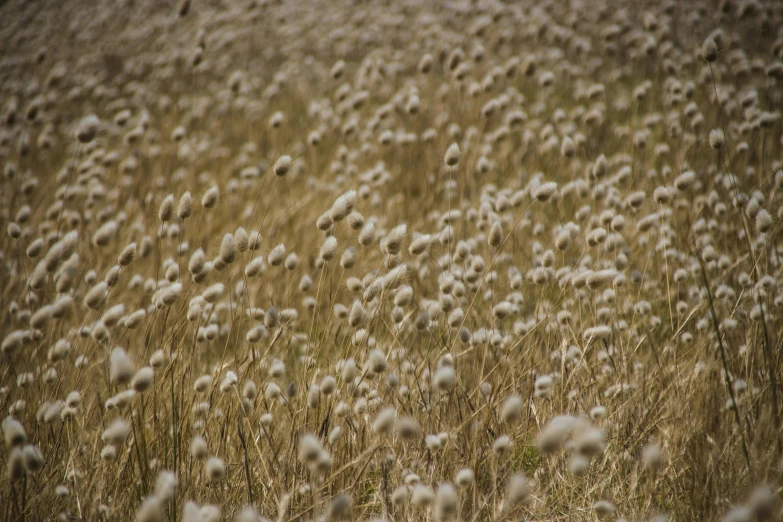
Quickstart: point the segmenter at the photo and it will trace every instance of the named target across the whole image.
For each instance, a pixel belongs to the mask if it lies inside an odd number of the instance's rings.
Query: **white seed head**
[[[208,458],[205,464],[205,472],[206,476],[210,482],[216,482],[222,480],[225,476],[226,471],[224,461],[218,457],[212,457]]]
[[[80,143],[85,144],[92,142],[97,136],[100,126],[100,121],[96,115],[89,115],[81,120],[78,125],[75,132],[75,136]]]
[[[189,218],[192,214],[192,205],[193,205],[191,193],[187,190],[180,198],[177,208],[177,216],[181,219],[185,219]]]
[[[459,161],[460,153],[459,147],[456,143],[452,143],[448,148],[444,156],[444,163],[449,167],[453,167],[457,165]]]
[[[206,191],[202,197],[202,205],[205,209],[209,209],[213,208],[216,204],[218,200],[219,196],[219,190],[217,186],[212,186]]]
[[[278,158],[275,163],[273,169],[275,175],[279,177],[283,177],[289,172],[292,162],[291,156],[283,155]]]
[[[174,194],[170,194],[164,198],[159,208],[158,216],[161,222],[166,222],[170,220],[173,216],[174,211],[175,207],[175,199],[173,195]]]

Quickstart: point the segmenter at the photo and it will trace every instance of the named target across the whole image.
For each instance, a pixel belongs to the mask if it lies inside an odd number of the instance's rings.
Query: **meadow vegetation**
[[[0,413],[0,519],[6,521],[275,522],[361,520],[458,522],[643,520],[751,522],[780,520],[782,478],[783,220],[783,4],[770,0],[472,0],[468,1],[374,0],[111,0],[8,1],[0,3]]]

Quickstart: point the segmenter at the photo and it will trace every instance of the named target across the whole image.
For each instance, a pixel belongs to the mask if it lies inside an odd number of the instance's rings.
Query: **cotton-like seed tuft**
[[[334,393],[337,388],[337,384],[335,378],[331,376],[325,376],[322,380],[320,384],[320,388],[321,392],[325,395],[330,395]]]
[[[41,470],[44,464],[44,458],[37,446],[30,444],[24,446],[22,451],[24,459],[24,465],[27,472],[31,473],[35,473]]]
[[[291,156],[283,155],[278,158],[275,163],[273,169],[274,174],[279,177],[283,177],[289,172],[292,162]]]
[[[373,349],[369,354],[367,360],[367,367],[372,373],[377,374],[381,374],[385,372],[387,368],[387,364],[386,355],[381,351],[377,349]]]
[[[503,422],[508,423],[515,423],[519,421],[521,417],[523,403],[521,397],[515,394],[507,398],[502,405],[500,416]]]
[[[192,457],[197,460],[203,460],[207,458],[208,454],[208,450],[206,441],[200,436],[196,436],[191,440],[190,447],[190,452]]]
[[[453,389],[456,382],[456,374],[453,367],[449,366],[443,366],[434,372],[432,381],[434,388],[443,393],[448,393]]]
[[[144,499],[138,510],[136,511],[135,522],[163,522],[163,509],[161,503],[161,499],[155,496],[151,496]]]
[[[542,184],[533,190],[532,194],[533,198],[540,202],[545,202],[550,200],[554,196],[557,191],[558,185],[554,182],[548,182]]]
[[[452,143],[448,148],[444,156],[444,163],[449,167],[453,167],[457,165],[459,161],[460,153],[459,147],[456,143]]]
[[[298,452],[299,460],[304,463],[311,463],[319,458],[319,457],[323,451],[320,441],[312,434],[305,434],[299,439],[298,448]]]
[[[718,47],[715,41],[712,37],[707,37],[704,41],[702,45],[701,53],[704,60],[711,63],[717,60],[718,52]]]
[[[216,204],[218,200],[219,196],[219,190],[217,186],[212,186],[206,191],[202,197],[201,201],[202,205],[205,209],[209,209],[213,208]]]
[[[457,512],[458,501],[457,492],[451,484],[447,483],[443,483],[438,488],[435,499],[434,512],[434,517],[436,521],[443,522],[451,519]]]
[[[166,222],[172,219],[175,207],[175,200],[173,194],[170,194],[164,198],[159,208],[158,216],[161,222]]]
[[[709,143],[711,148],[715,150],[721,150],[725,145],[725,138],[723,132],[719,129],[712,129],[709,134]]]
[[[737,506],[732,508],[726,513],[722,519],[722,522],[751,522],[754,518],[753,513],[748,506]]]
[[[530,486],[526,477],[521,474],[515,474],[510,477],[507,488],[507,496],[509,508],[515,507],[528,501],[530,497]]]
[[[128,424],[124,419],[118,418],[113,421],[102,433],[102,440],[118,446],[122,445],[127,438],[130,432],[130,428]]]
[[[432,241],[432,236],[428,234],[422,234],[424,235],[419,235],[414,238],[409,246],[409,253],[414,256],[419,255],[426,251],[429,248]]]
[[[338,495],[332,498],[327,509],[325,518],[327,522],[342,519],[347,515],[350,509],[352,502],[350,495],[342,494],[343,495]]]
[[[695,173],[692,171],[686,171],[681,174],[674,179],[674,185],[677,190],[683,191],[688,189],[695,180]]]
[[[100,126],[100,119],[95,115],[89,115],[81,120],[78,125],[75,132],[75,136],[81,144],[86,144],[92,142],[97,136]]]
[[[579,477],[583,477],[589,472],[590,460],[584,456],[576,454],[570,457],[568,464],[570,472],[574,475]]]
[[[133,260],[136,255],[137,248],[137,244],[134,242],[127,245],[121,252],[119,256],[117,261],[120,266],[128,266]]]
[[[643,465],[646,469],[650,469],[656,472],[662,465],[662,456],[660,447],[656,444],[649,444],[643,448],[641,457]]]
[[[7,232],[10,238],[15,239],[19,239],[22,235],[22,230],[17,223],[12,222],[7,225]]]
[[[473,484],[475,477],[473,470],[468,468],[465,468],[458,471],[455,478],[455,482],[457,486],[463,489],[469,487]]]
[[[271,250],[267,257],[267,261],[269,265],[274,266],[278,266],[282,264],[285,258],[286,254],[286,250],[284,244],[279,244]]]
[[[178,481],[175,473],[165,470],[159,473],[156,479],[154,491],[154,496],[165,502],[167,502],[173,499],[175,494]]]
[[[534,384],[535,394],[536,397],[548,397],[550,394],[552,389],[553,381],[552,377],[548,375],[538,376]]]
[[[355,203],[357,194],[355,190],[351,190],[340,196],[337,199],[332,206],[329,213],[331,218],[334,222],[339,222],[346,218],[353,210]]]
[[[598,501],[593,504],[592,508],[596,515],[600,518],[605,518],[610,516],[614,514],[616,510],[614,505],[607,501]]]
[[[488,242],[491,247],[496,248],[500,246],[503,240],[503,230],[500,221],[495,221],[491,227],[488,236]]]
[[[110,354],[110,375],[112,381],[123,384],[130,382],[133,377],[135,369],[131,360],[123,348],[115,347]]]
[[[321,247],[320,254],[320,258],[327,262],[333,260],[336,254],[337,250],[337,239],[333,236],[328,236],[324,242]]]
[[[150,367],[143,367],[136,372],[131,381],[131,387],[136,391],[140,393],[145,391],[150,388],[154,380],[154,370]]]
[[[184,220],[188,218],[192,215],[192,196],[190,192],[186,191],[180,198],[177,208],[177,215],[179,218]]]
[[[371,245],[375,240],[375,225],[371,222],[367,222],[362,228],[359,234],[358,240],[361,245],[366,247]]]
[[[428,507],[434,502],[434,494],[430,488],[422,484],[415,485],[411,494],[410,501],[413,507],[421,509]]]
[[[382,250],[388,255],[395,255],[399,253],[403,241],[407,233],[407,226],[404,223],[391,230],[382,240],[381,245]]]
[[[108,286],[106,282],[100,282],[94,286],[86,293],[83,301],[85,306],[93,310],[96,310],[102,306],[106,301],[108,297]]]
[[[205,472],[207,477],[210,482],[217,482],[221,480],[225,477],[226,470],[223,460],[218,457],[212,457],[208,458],[205,464]]]
[[[10,448],[24,445],[26,441],[26,433],[22,424],[16,419],[8,415],[3,421],[2,424],[3,433],[6,446]]]
[[[10,482],[14,482],[22,479],[25,475],[24,456],[22,448],[14,447],[9,452],[7,463],[7,475]]]
[[[381,434],[389,433],[393,428],[396,416],[396,409],[389,407],[381,410],[377,415],[373,421],[372,428],[374,433]]]
[[[757,230],[760,234],[764,234],[768,232],[771,228],[772,220],[771,215],[764,209],[760,209],[756,214],[755,221],[755,225]]]

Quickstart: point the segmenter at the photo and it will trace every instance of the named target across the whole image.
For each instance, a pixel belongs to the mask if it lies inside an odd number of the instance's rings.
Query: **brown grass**
[[[210,504],[223,520],[337,520],[594,520],[613,507],[607,518],[690,520],[728,520],[778,520],[781,474],[781,213],[783,9],[776,2],[518,2],[191,2],[186,5],[151,1],[34,3],[12,0],[0,5],[0,162],[1,166],[0,314],[0,407],[27,432],[24,444],[6,420],[0,458],[8,470],[0,479],[0,520],[211,520]],[[211,272],[191,273],[188,262],[199,247]],[[704,61],[701,44],[710,34],[719,49],[716,62]],[[193,195],[192,215],[178,218],[178,201],[187,190]],[[221,193],[214,208],[205,209],[200,198],[214,185]],[[92,113],[101,120],[95,139],[79,122]],[[471,486],[457,487],[457,473],[467,467],[476,474]],[[178,479],[173,498],[163,493],[166,469]],[[249,278],[244,267],[260,255],[264,272]],[[130,369],[111,356],[116,346],[128,353]],[[570,415],[569,430],[557,431],[549,422]],[[280,244],[286,252],[275,267],[267,256]],[[207,442],[205,456],[190,446],[197,435]],[[522,410],[502,408],[516,394]],[[574,474],[582,457],[590,459],[586,472]]]

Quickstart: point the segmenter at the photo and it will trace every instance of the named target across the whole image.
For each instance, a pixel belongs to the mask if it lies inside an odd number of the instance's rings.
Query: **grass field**
[[[783,483],[783,319],[783,234],[783,4],[773,0],[309,1],[6,0],[0,6],[0,298],[1,521],[259,522],[414,521],[779,521]]]

